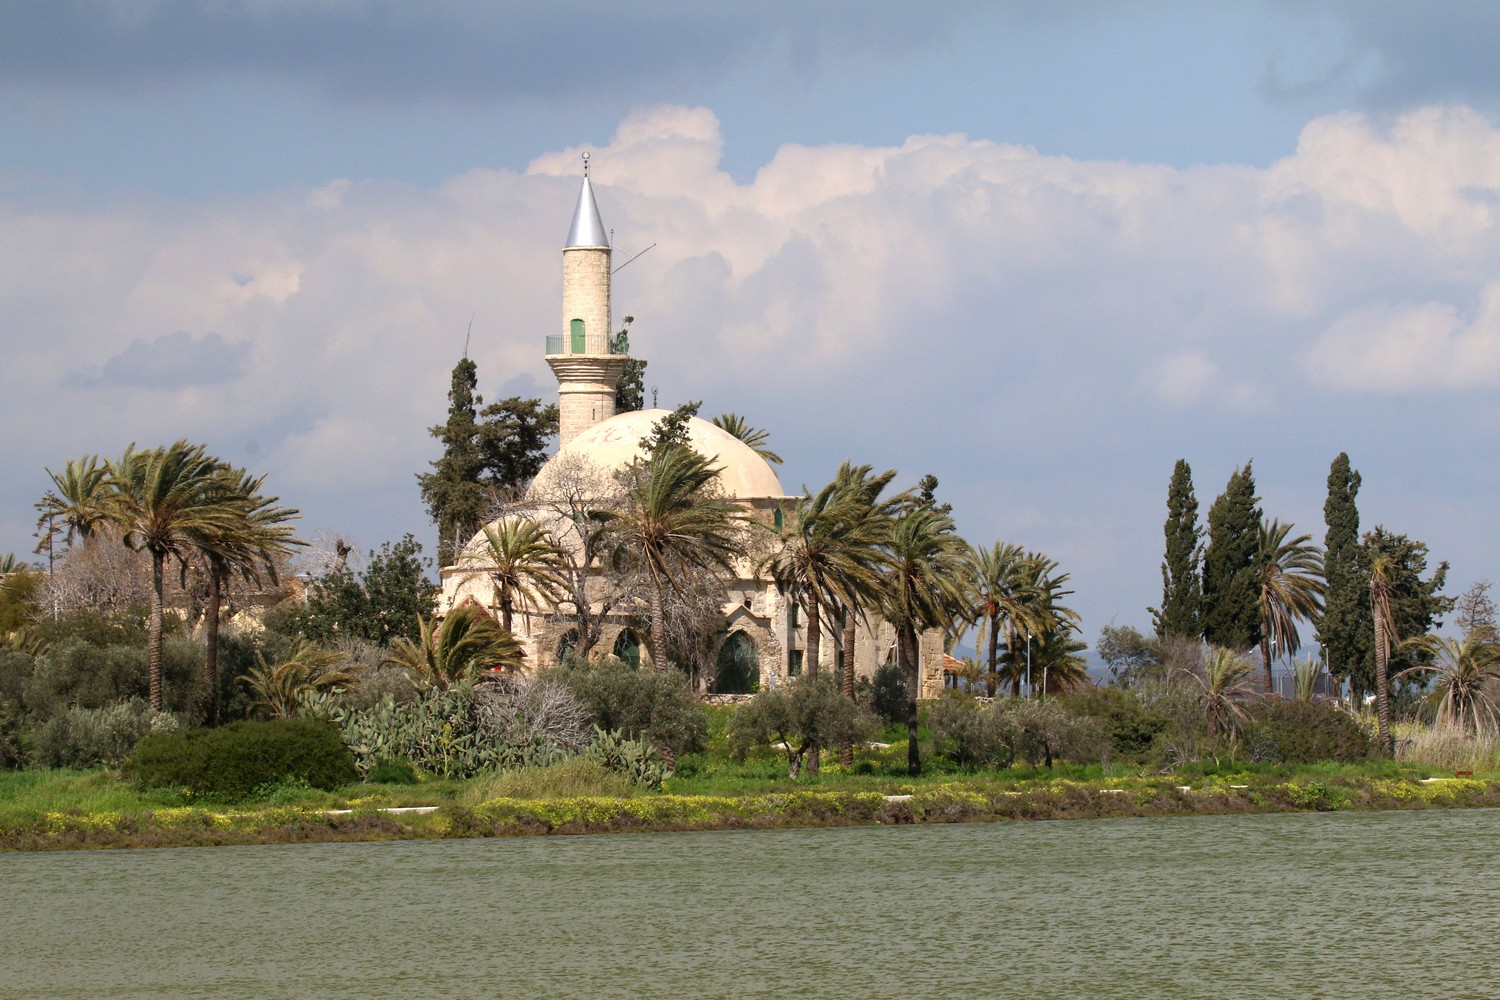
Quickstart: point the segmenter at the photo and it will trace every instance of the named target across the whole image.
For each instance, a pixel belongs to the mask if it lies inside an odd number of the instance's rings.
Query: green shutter
[[[586,353],[584,320],[577,318],[570,321],[571,341],[570,353],[578,354]]]

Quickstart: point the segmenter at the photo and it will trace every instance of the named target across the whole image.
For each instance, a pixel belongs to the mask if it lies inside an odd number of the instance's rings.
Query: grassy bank
[[[662,831],[1230,814],[1302,811],[1500,807],[1500,781],[1483,778],[1424,781],[1426,770],[1386,763],[1224,770],[1208,767],[1162,776],[1100,773],[1101,768],[1077,768],[1067,776],[1007,773],[941,774],[916,779],[829,773],[798,783],[751,775],[675,779],[662,793],[645,793],[612,784],[613,776],[566,764],[554,773],[491,776],[467,782],[426,781],[415,785],[354,785],[329,793],[291,785],[272,787],[250,801],[228,805],[185,802],[169,793],[137,793],[108,772],[28,772],[0,775],[0,850],[36,850],[575,834],[629,831]],[[436,808],[426,813],[391,813],[383,810],[416,806]]]

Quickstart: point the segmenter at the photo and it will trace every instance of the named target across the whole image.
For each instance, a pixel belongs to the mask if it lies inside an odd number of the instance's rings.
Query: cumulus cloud
[[[1331,455],[1405,434],[1437,435],[1433,425],[1384,416],[1391,395],[1444,387],[1450,407],[1500,387],[1500,224],[1500,130],[1467,108],[1429,108],[1386,121],[1345,114],[1310,123],[1296,152],[1266,169],[1083,161],[956,135],[918,135],[891,146],[784,147],[746,182],[723,170],[720,124],[708,108],[645,107],[592,154],[600,207],[623,253],[656,246],[615,276],[615,317],[636,316],[630,337],[664,406],[700,398],[708,415],[733,409],[772,431],[788,487],[819,484],[843,458],[938,474],[973,538],[1000,537],[1077,556],[1074,581],[1081,589],[1150,588],[1160,542],[1139,527],[1157,524],[1172,459],[1186,454],[1214,480],[1253,453],[1267,478],[1275,452],[1318,488]],[[0,327],[7,330],[8,365],[0,369],[0,411],[8,427],[47,413],[38,433],[13,442],[15,465],[38,470],[72,455],[188,435],[271,474],[275,491],[309,513],[309,526],[354,531],[373,542],[425,525],[413,479],[438,450],[425,429],[443,420],[449,371],[468,343],[487,399],[553,384],[542,360],[544,337],[560,331],[560,249],[578,187],[580,147],[540,155],[525,172],[474,170],[431,189],[352,179],[314,190],[189,203],[119,197],[96,204],[0,200]],[[26,511],[43,484],[14,481],[0,499],[7,511]],[[1311,529],[1322,500],[1295,493],[1297,509],[1266,508]],[[1120,544],[1085,557],[1077,527]],[[17,531],[25,518],[7,514],[0,529]]]
[[[1409,392],[1430,389],[1461,390],[1496,386],[1500,381],[1500,284],[1492,283],[1484,287],[1478,307],[1466,314],[1447,302],[1362,305],[1338,317],[1306,353],[1305,366],[1312,379],[1349,390],[1377,392]]]

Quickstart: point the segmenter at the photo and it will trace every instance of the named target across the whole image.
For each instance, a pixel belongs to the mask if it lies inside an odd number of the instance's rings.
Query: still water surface
[[[782,997],[1500,997],[1500,810],[1110,820],[1071,822],[0,855],[0,998],[56,998]]]

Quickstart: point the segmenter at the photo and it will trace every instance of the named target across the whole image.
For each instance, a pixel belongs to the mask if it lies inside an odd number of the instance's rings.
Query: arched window
[[[556,651],[556,658],[561,664],[576,648],[580,639],[577,629],[570,629],[560,638]]]
[[[735,631],[725,642],[719,651],[714,691],[721,694],[739,694],[752,693],[758,690],[760,678],[757,654],[753,640],[743,631]]]
[[[639,670],[641,658],[640,640],[633,630],[627,628],[622,630],[616,640],[613,650],[614,655],[634,670]]]
[[[580,318],[575,318],[570,321],[571,346],[570,353],[586,353],[585,334],[585,328],[584,321]]]

